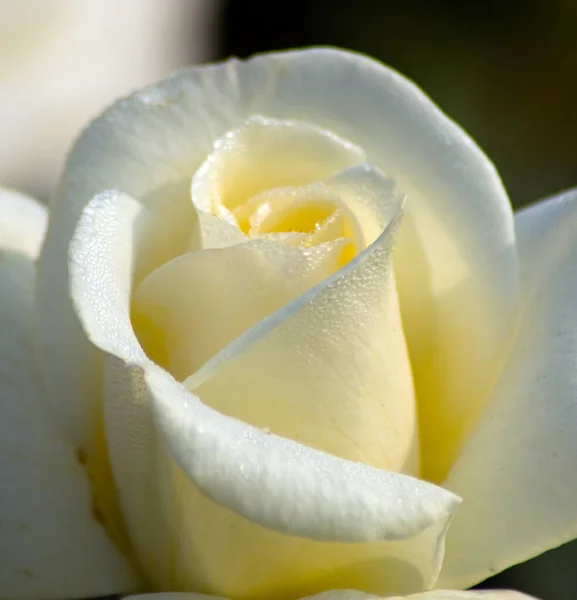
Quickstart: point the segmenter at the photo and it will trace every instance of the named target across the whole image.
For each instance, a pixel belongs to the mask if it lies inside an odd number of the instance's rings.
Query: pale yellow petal
[[[339,269],[339,259],[347,242],[340,241],[308,249],[295,248],[263,240],[223,248],[202,250],[183,255],[157,269],[135,289],[132,306],[132,321],[141,344],[149,357],[166,368],[178,379],[182,381],[203,366],[205,362],[241,334],[303,293],[329,277]]]
[[[205,403],[223,413],[277,434],[348,459],[399,472],[418,474],[418,435],[411,374],[401,325],[392,266],[392,246],[397,223],[393,224],[369,249],[335,275],[257,325],[218,354],[198,372],[192,374],[184,384]]]
[[[197,218],[188,245],[188,250],[193,251],[215,248],[222,248],[247,242],[247,238],[237,226],[230,223],[225,220],[204,211],[198,209]]]
[[[275,120],[259,116],[251,116],[241,128],[231,131],[214,142],[214,148],[192,179],[191,196],[194,203],[201,210],[214,213],[225,218],[234,212],[242,222],[242,204],[258,193],[269,189],[290,186],[302,186],[327,177],[353,165],[365,162],[365,153],[359,148],[330,132],[311,124],[288,120]]]

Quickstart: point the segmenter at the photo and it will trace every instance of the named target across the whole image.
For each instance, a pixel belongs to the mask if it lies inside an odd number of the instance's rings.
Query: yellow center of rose
[[[307,248],[323,243],[341,239],[349,240],[342,252],[340,263],[341,267],[351,260],[363,247],[363,239],[355,218],[338,197],[322,184],[303,188],[286,188],[276,189],[258,194],[232,212],[241,230],[251,238],[265,237],[283,244]]]
[[[228,133],[217,141],[212,152],[193,177],[191,195],[196,206],[235,225],[248,239],[265,238],[282,244],[306,248],[341,239],[349,241],[343,248],[339,266],[343,266],[367,246],[356,217],[326,179],[350,166],[364,162],[364,154],[360,149],[334,135],[307,124],[253,117],[242,128]]]

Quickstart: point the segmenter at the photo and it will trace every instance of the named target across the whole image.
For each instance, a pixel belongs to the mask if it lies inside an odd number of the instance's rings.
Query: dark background
[[[577,184],[577,0],[408,0],[400,1],[373,0],[227,0],[222,7],[216,28],[219,59],[234,55],[245,57],[257,52],[310,45],[334,45],[363,52],[379,59],[413,79],[450,116],[465,128],[497,165],[514,205],[519,207]],[[577,543],[573,543],[509,570],[485,582],[482,587],[518,589],[546,600],[575,600],[577,596]]]

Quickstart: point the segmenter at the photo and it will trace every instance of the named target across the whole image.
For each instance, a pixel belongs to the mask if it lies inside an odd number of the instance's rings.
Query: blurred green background
[[[406,0],[402,2],[375,0],[230,0],[222,5],[218,30],[220,59],[232,54],[244,57],[256,52],[309,45],[328,44],[357,50],[378,58],[413,79],[450,116],[466,129],[496,164],[514,205],[518,208],[577,184],[577,0],[489,0],[467,2],[463,0]],[[480,587],[517,589],[546,600],[575,600],[577,596],[577,541],[507,571],[483,583]]]

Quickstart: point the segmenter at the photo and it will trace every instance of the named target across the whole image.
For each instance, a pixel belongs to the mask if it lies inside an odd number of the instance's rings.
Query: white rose
[[[84,132],[71,155],[53,207],[37,276],[35,328],[29,333],[32,265],[44,226],[42,209],[10,192],[2,196],[3,246],[15,257],[4,282],[8,334],[1,344],[7,402],[1,420],[0,474],[11,483],[0,504],[0,580],[8,597],[83,597],[133,590],[142,584],[155,591],[199,592],[232,598],[302,597],[315,594],[337,599],[405,595],[437,588],[465,588],[508,566],[577,536],[575,407],[573,291],[577,264],[575,191],[514,215],[493,166],[472,141],[408,80],[366,57],[318,48],[187,70],[114,105]],[[437,591],[416,598],[458,598],[460,593]],[[41,378],[36,377],[29,345],[35,344]]]

